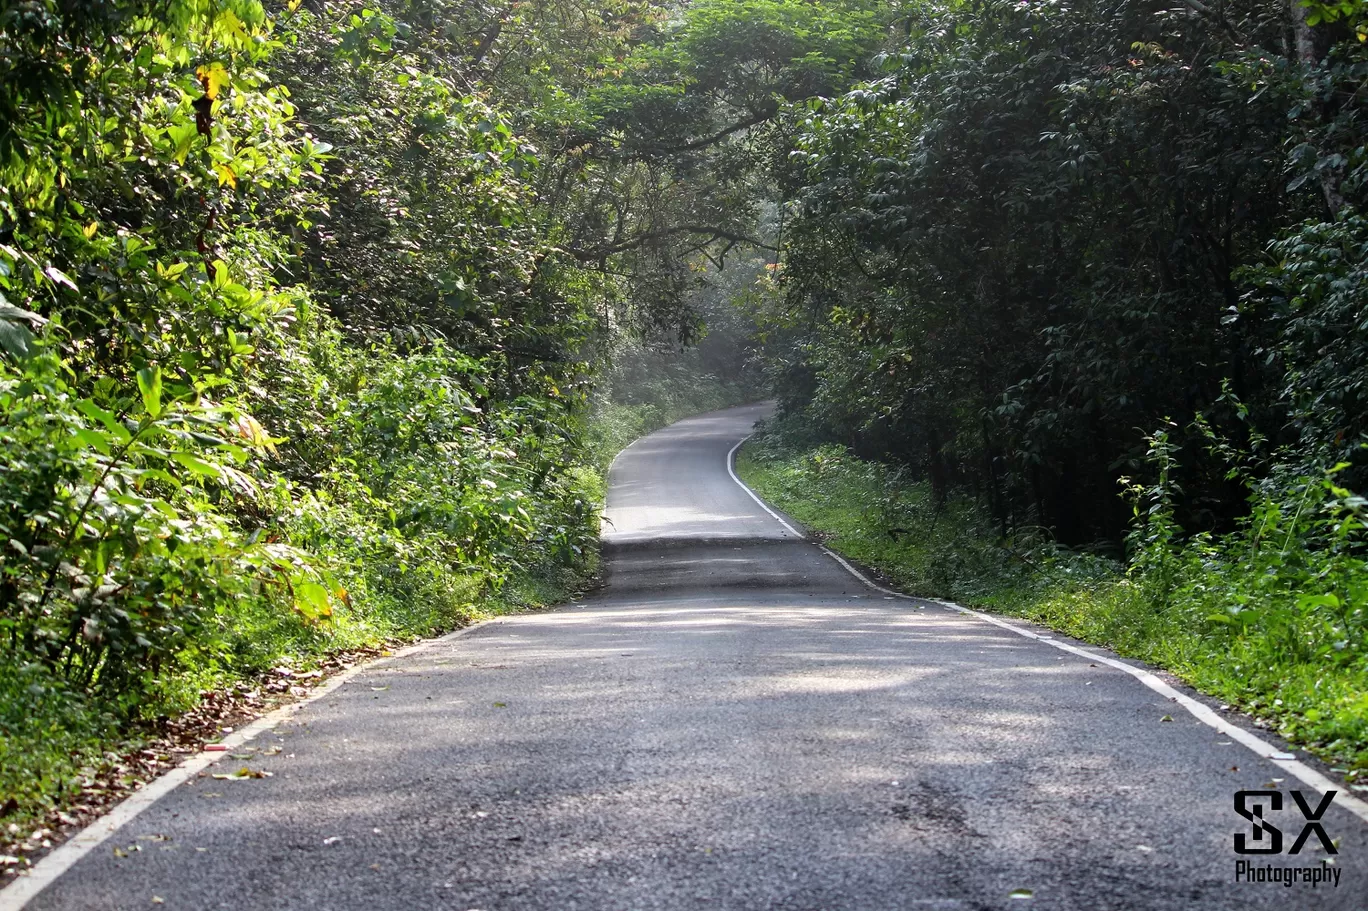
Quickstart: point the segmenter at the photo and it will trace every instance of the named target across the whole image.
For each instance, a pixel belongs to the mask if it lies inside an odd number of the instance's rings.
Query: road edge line
[[[227,756],[232,750],[253,740],[263,732],[279,725],[308,705],[331,694],[360,673],[414,654],[440,643],[461,637],[476,629],[499,622],[500,618],[491,618],[433,638],[404,647],[388,655],[365,661],[330,678],[306,697],[274,710],[220,740],[227,749],[220,751],[202,751],[146,784],[75,834],[0,891],[0,911],[19,911],[84,857],[112,837],[160,799]]]
[[[933,603],[964,615],[971,616],[1025,638],[1037,641],[1126,673],[1148,688],[1183,707],[1194,718],[1235,741],[1308,786],[1322,793],[1336,791],[1336,805],[1368,823],[1368,804],[1341,785],[1259,737],[1222,718],[1210,707],[1177,690],[1152,673],[1115,658],[1069,644],[1016,625],[997,617],[967,608],[954,602],[931,598],[917,598],[875,583],[843,557],[823,544],[816,546],[864,585],[891,597],[909,601]],[[755,434],[748,434],[729,451],[726,462],[729,475],[771,516],[792,532],[804,538],[758,496],[734,471],[734,454]]]
[[[759,497],[754,491],[739,478],[734,469],[734,460],[735,454],[744,443],[755,434],[749,434],[731,448],[727,454],[725,461],[728,473],[733,480],[759,505],[786,530],[801,540],[806,540],[807,536],[794,528],[782,517]]]

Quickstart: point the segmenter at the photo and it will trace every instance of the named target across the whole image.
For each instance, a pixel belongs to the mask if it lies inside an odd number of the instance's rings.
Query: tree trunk
[[[1301,0],[1289,0],[1297,56],[1300,63],[1309,70],[1314,70],[1324,63],[1337,39],[1339,30],[1332,24],[1321,23],[1314,26],[1307,21],[1310,10],[1302,4]],[[1339,189],[1343,179],[1343,166],[1327,166],[1318,170],[1318,178],[1331,218],[1337,218],[1347,202]],[[1318,92],[1313,101],[1313,108],[1322,124],[1334,117],[1333,103]]]

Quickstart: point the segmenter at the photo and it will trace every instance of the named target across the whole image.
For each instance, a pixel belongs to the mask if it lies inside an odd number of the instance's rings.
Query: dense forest
[[[1257,628],[1304,664],[1338,667],[1332,686],[1303,681],[1327,715],[1318,737],[1368,765],[1368,577],[1364,571],[1368,348],[1368,163],[1363,120],[1368,15],[1360,2],[1014,2],[439,0],[2,0],[0,23],[0,770],[1,815],[36,819],[97,778],[101,754],[135,725],[186,709],[205,692],[281,663],[451,628],[487,599],[552,600],[592,576],[606,459],[635,435],[683,413],[761,395],[760,370],[782,409],[767,439],[778,452],[852,452],[892,478],[881,490],[925,491],[928,516],[964,512],[990,555],[1035,566],[1061,546],[1127,561],[1153,604],[1196,585],[1212,595],[1165,630],[1217,629],[1216,652]]]
[[[1280,4],[991,3],[920,14],[906,22],[911,37],[889,56],[886,75],[839,99],[811,103],[786,174],[793,215],[786,229],[784,269],[787,356],[779,387],[785,400],[869,455],[906,461],[943,493],[967,486],[978,492],[1002,530],[1038,524],[1072,545],[1120,539],[1131,513],[1117,493],[1118,475],[1140,475],[1152,435],[1162,431],[1184,469],[1179,510],[1189,530],[1225,530],[1248,509],[1231,469],[1260,476],[1316,474],[1344,461],[1350,487],[1361,483],[1365,424],[1363,302],[1365,160],[1360,94],[1368,58],[1336,9],[1316,12]]]

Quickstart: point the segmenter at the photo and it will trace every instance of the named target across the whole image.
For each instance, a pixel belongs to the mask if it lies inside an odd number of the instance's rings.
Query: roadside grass
[[[1061,548],[1036,534],[1003,539],[970,500],[958,499],[936,506],[926,485],[906,481],[890,466],[858,459],[836,445],[790,450],[762,435],[742,448],[737,457],[737,473],[762,496],[816,533],[832,548],[876,570],[908,594],[952,600],[981,609],[1024,618],[1167,669],[1197,689],[1252,714],[1264,726],[1329,762],[1357,791],[1368,791],[1368,643],[1363,606],[1368,599],[1368,563],[1358,556],[1288,543],[1272,548],[1241,532],[1219,541],[1202,535],[1183,541],[1161,535],[1127,565],[1113,558]]]

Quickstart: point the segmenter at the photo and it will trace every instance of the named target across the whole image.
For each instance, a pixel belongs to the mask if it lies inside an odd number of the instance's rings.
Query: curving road
[[[198,776],[169,792],[36,896],[31,909],[436,909],[512,911],[740,909],[880,911],[884,909],[1368,909],[1368,825],[1336,805],[1325,812],[1324,829],[1339,843],[1339,886],[1236,882],[1236,862],[1317,868],[1326,855],[1315,838],[1297,857],[1236,856],[1232,834],[1249,826],[1232,809],[1236,790],[1302,788],[1284,772],[1122,672],[939,606],[894,599],[865,587],[815,546],[788,532],[729,477],[726,456],[764,409],[750,406],[686,420],[639,442],[621,455],[612,471],[606,540],[607,584],[595,596],[555,611],[499,620],[367,669],[256,741],[254,765],[274,777],[237,782]],[[1271,821],[1295,834],[1301,814],[1289,802]]]

